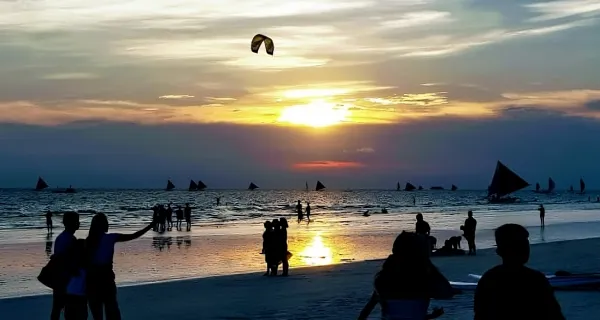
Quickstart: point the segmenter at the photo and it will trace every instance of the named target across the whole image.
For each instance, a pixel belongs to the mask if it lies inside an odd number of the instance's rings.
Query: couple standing
[[[298,217],[298,223],[299,223],[303,220],[304,216],[304,214],[301,202],[299,199],[296,206],[296,209]],[[308,224],[309,223],[311,222],[310,217],[311,211],[310,202],[307,202],[306,205],[306,212],[305,210]]]
[[[76,239],[75,234],[80,225],[78,214],[74,212],[64,213],[63,222],[65,229],[57,238],[55,242],[54,253],[49,263],[42,271],[38,279],[53,289],[53,302],[51,314],[51,320],[59,320],[63,309],[65,320],[86,320],[88,316],[88,305],[94,320],[103,320],[103,314],[106,313],[106,320],[120,320],[121,316],[116,296],[117,292],[113,267],[114,246],[118,242],[125,242],[138,238],[154,227],[154,221],[143,229],[131,234],[108,233],[109,226],[107,218],[104,214],[98,213],[93,217],[87,239]],[[43,273],[48,270],[48,277]]]

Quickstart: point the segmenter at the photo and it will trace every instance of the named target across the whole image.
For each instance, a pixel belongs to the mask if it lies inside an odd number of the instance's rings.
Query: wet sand
[[[124,287],[119,288],[119,299],[124,319],[191,319],[352,319],[356,317],[371,294],[373,276],[382,264],[382,260],[293,269],[289,278],[278,278],[263,277],[258,273],[176,281]],[[544,272],[553,272],[557,270],[567,270],[573,272],[600,272],[600,253],[595,248],[600,247],[600,239],[586,239],[533,245],[530,266]],[[468,273],[481,273],[500,262],[493,249],[482,250],[474,257],[434,258],[434,262],[450,280],[469,281]],[[0,300],[0,313],[8,319],[47,319],[50,308],[50,295]],[[557,296],[567,319],[594,319],[600,311],[600,292],[557,292]],[[472,293],[466,292],[449,301],[433,301],[431,306],[443,306],[447,314],[439,319],[472,319]],[[377,307],[371,318],[377,319],[380,311]],[[200,256],[198,262],[203,263]]]

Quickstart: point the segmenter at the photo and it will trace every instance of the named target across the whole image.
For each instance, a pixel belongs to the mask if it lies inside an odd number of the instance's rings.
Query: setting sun
[[[314,100],[310,103],[305,105],[297,105],[288,107],[283,109],[278,120],[280,122],[285,122],[298,125],[302,125],[316,127],[325,127],[341,123],[341,122],[345,121],[350,112],[347,106],[342,106],[322,100]]]

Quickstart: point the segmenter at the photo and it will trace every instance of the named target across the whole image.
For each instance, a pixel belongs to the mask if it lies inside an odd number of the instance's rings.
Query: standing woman
[[[120,320],[121,317],[116,295],[117,291],[113,266],[114,245],[118,242],[124,242],[136,239],[143,235],[154,227],[156,221],[154,221],[141,230],[131,234],[107,233],[109,228],[107,217],[102,213],[98,213],[93,217],[86,243],[88,254],[87,290],[90,310],[94,320],[103,320],[103,313],[106,312],[106,320]]]
[[[286,218],[281,217],[279,221],[281,230],[280,231],[280,239],[277,240],[281,242],[281,252],[280,254],[282,258],[282,265],[283,271],[282,276],[288,276],[289,265],[288,256],[287,232],[287,229],[289,226]]]

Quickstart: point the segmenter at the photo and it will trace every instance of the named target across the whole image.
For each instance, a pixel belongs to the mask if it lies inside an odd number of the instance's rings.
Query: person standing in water
[[[184,214],[186,222],[186,231],[191,231],[191,218],[192,210],[189,204],[187,202],[184,210]]]
[[[178,205],[176,212],[176,229],[179,231],[181,231],[182,222],[184,214],[181,205]]]
[[[303,211],[302,207],[301,202],[299,199],[296,206],[296,209],[298,217],[298,223],[300,223],[303,219]]]
[[[309,223],[311,222],[310,217],[311,211],[310,202],[307,202],[306,208],[306,212],[307,222]]]
[[[53,213],[49,210],[48,209],[45,215],[46,219],[47,233],[52,233],[53,225],[52,219]]]
[[[497,254],[502,258],[502,263],[486,272],[477,283],[474,299],[474,320],[527,319],[564,320],[560,305],[556,299],[552,287],[545,275],[538,271],[529,268],[525,265],[528,261],[530,256],[529,233],[523,226],[515,224],[506,224],[501,226],[495,231],[496,249]]]
[[[121,315],[117,300],[117,288],[115,282],[115,275],[113,269],[113,264],[114,248],[116,243],[130,241],[140,237],[153,228],[155,221],[153,221],[144,228],[132,234],[108,233],[109,225],[106,215],[98,213],[92,219],[88,236],[86,240],[86,250],[89,258],[87,274],[87,287],[89,306],[91,312],[94,320],[102,320],[105,312],[106,314],[106,320],[121,320]]]
[[[474,256],[476,253],[475,238],[475,234],[477,222],[473,217],[473,213],[470,209],[468,212],[468,217],[465,221],[464,225],[462,228],[464,235],[464,236],[467,241],[469,249],[469,255],[473,254]]]
[[[220,204],[221,196],[217,196],[219,197],[216,197],[216,206],[220,206]]]
[[[544,204],[540,204],[538,210],[540,213],[540,219],[541,227],[545,227],[545,209],[543,205]]]
[[[171,231],[173,226],[172,218],[173,216],[173,210],[171,206],[171,204],[168,204],[166,217],[167,223],[167,231]]]

